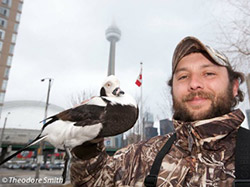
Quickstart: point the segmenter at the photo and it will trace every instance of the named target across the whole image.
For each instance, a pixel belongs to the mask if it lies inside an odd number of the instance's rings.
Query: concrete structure
[[[23,0],[1,0],[0,3],[0,116],[3,105],[9,76],[9,74],[10,70],[16,42],[20,20],[22,10]]]
[[[110,43],[109,61],[108,66],[108,76],[111,75],[115,75],[115,56],[116,42],[120,40],[121,34],[121,32],[119,28],[114,24],[113,24],[106,30],[105,35],[106,33],[106,38]],[[123,147],[123,136],[122,134],[114,137],[110,137],[105,139],[105,146],[115,148],[119,148]]]
[[[39,134],[42,127],[43,123],[39,123],[44,119],[45,107],[45,102],[38,101],[24,100],[17,101],[11,101],[5,102],[4,106],[2,110],[2,117],[0,123],[1,146],[2,150],[1,159],[3,159],[7,155],[18,149],[19,149],[31,141]],[[63,108],[56,105],[50,104],[48,108],[48,116],[53,115],[64,110]],[[49,154],[54,153],[54,147],[47,143],[46,143],[44,148],[45,152],[45,155]],[[38,145],[34,145],[29,150],[34,152],[34,156]]]
[[[6,128],[4,131],[3,142],[3,146],[5,147],[9,145],[12,145],[12,147],[19,148],[23,146],[21,145],[25,145],[33,140],[40,132],[40,130],[28,129],[24,129],[10,128]],[[0,133],[2,133],[3,128],[0,128]]]
[[[35,129],[40,130],[43,124],[39,122],[41,122],[44,118],[45,108],[45,102],[40,101],[24,100],[19,100],[15,101],[11,101],[5,102],[2,112],[2,117],[0,121],[0,127],[3,127],[4,121],[6,116],[8,116],[6,127],[7,128],[31,129]],[[54,115],[55,114],[64,110],[65,109],[57,105],[49,104],[48,111],[48,116]]]
[[[115,56],[116,42],[120,40],[121,34],[121,32],[119,28],[114,24],[112,24],[106,31],[106,37],[107,39],[110,43],[110,47],[109,60],[108,71],[108,75],[115,75]]]
[[[32,141],[40,132],[40,130],[24,129],[11,128],[8,128],[4,129],[4,132],[2,140],[2,151],[0,159],[1,160],[8,155],[13,153],[23,147],[28,143]],[[54,147],[48,143],[46,143],[44,147],[45,152],[48,153],[54,153]],[[33,152],[32,156],[36,155],[36,151],[39,145],[39,144],[32,146],[27,150]],[[3,129],[1,127],[0,132],[1,135],[3,130]],[[23,153],[28,153],[26,152],[25,152]]]
[[[7,128],[5,129],[4,130],[4,134],[2,140],[2,149],[0,157],[0,161],[7,157],[9,155],[22,148],[28,143],[32,141],[40,132],[40,130],[27,129]],[[27,150],[22,152],[16,156],[17,157],[12,160],[21,159],[31,159],[31,158],[35,159],[37,154],[37,150],[39,146],[39,144],[37,144],[32,146],[28,149]],[[43,149],[44,156],[43,160],[47,160],[49,155],[51,155],[55,153],[55,149],[52,145],[47,142],[45,142]],[[61,149],[58,154],[61,158],[63,153]],[[1,135],[3,130],[3,129],[1,127],[0,132]]]
[[[2,139],[2,155],[0,158],[0,160],[17,150],[23,147],[32,140],[39,134],[43,124],[39,122],[43,121],[45,110],[45,102],[38,101],[24,100],[20,100],[16,101],[11,101],[5,102],[2,112],[2,117],[0,121],[0,137],[2,134],[3,128],[5,121],[6,124],[3,135],[0,139]],[[48,111],[48,117],[64,110],[64,108],[53,104],[49,104]],[[117,144],[120,147],[124,146],[119,143],[121,137],[118,136],[115,138],[119,138],[119,140],[114,139],[114,144],[108,145],[107,152],[112,155],[117,148]],[[47,155],[54,153],[55,149],[53,146],[46,142],[44,148],[44,156],[46,161]],[[36,158],[36,151],[39,145],[39,144],[29,147],[29,151],[33,152],[33,157]]]

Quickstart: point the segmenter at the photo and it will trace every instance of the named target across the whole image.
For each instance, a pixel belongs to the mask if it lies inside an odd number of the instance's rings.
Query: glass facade
[[[0,103],[3,103],[5,94],[4,92],[0,92]]]
[[[22,9],[23,3],[21,2],[20,1],[18,5],[18,9],[21,13]]]
[[[3,40],[4,40],[5,35],[5,31],[1,29],[0,30],[0,39]]]
[[[0,7],[0,14],[6,17],[9,17],[9,9],[2,7]]]
[[[1,89],[5,91],[7,87],[7,83],[8,81],[7,80],[3,80],[2,87]]]
[[[3,46],[3,42],[1,40],[0,42],[0,51],[2,51]]]
[[[14,31],[17,33],[19,25],[20,24],[16,23],[14,25]]]
[[[11,7],[12,3],[12,0],[2,0],[2,4],[7,5],[9,7]]]
[[[14,51],[14,47],[16,47],[12,44],[11,44],[9,49],[9,53],[13,55]]]
[[[5,65],[10,66],[11,66],[12,60],[12,56],[8,56],[7,60],[7,64]]]
[[[12,34],[12,37],[11,42],[14,43],[16,42],[17,34]]]
[[[7,26],[7,20],[3,18],[0,17],[0,27],[6,28]]]
[[[8,79],[9,75],[10,68],[8,67],[5,68],[4,77],[6,79]]]
[[[21,15],[22,14],[18,13],[16,15],[16,21],[19,22],[20,22]]]

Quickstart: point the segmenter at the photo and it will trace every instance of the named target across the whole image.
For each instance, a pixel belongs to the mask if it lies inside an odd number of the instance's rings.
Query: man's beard
[[[174,114],[173,118],[177,120],[186,121],[184,122],[193,121],[207,119],[208,119],[220,116],[228,113],[231,112],[233,102],[234,98],[233,93],[233,88],[232,83],[229,83],[229,85],[227,89],[224,93],[217,95],[217,97],[211,93],[201,91],[195,92],[193,92],[183,98],[181,102],[178,102],[173,96],[173,106]],[[193,113],[186,107],[185,103],[192,100],[195,96],[198,96],[205,99],[209,99],[211,102],[211,106],[205,111],[201,112],[197,114]],[[199,110],[199,106],[195,109]]]

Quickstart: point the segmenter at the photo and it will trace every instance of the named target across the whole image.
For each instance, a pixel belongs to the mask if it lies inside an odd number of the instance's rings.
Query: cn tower
[[[119,41],[121,36],[121,32],[119,28],[113,23],[110,27],[108,27],[105,34],[106,34],[106,38],[110,43],[110,48],[109,59],[108,72],[108,76],[111,75],[115,75],[115,54],[116,42],[118,42]]]

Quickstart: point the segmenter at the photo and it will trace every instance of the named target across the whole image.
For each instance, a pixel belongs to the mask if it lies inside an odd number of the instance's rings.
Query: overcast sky
[[[48,82],[41,82],[40,79],[48,77],[53,78],[53,84],[51,89],[50,102],[65,108],[69,108],[72,95],[78,94],[84,90],[98,95],[100,87],[107,74],[109,48],[109,44],[105,37],[105,31],[114,20],[122,33],[121,40],[117,43],[115,75],[121,80],[121,88],[126,92],[134,96],[139,96],[141,90],[134,84],[140,70],[140,62],[143,62],[143,96],[146,101],[146,105],[154,115],[156,119],[171,118],[171,108],[164,114],[158,107],[165,102],[162,95],[171,74],[171,60],[174,49],[178,42],[185,36],[192,35],[197,37],[206,43],[216,48],[214,39],[219,37],[218,23],[225,22],[234,14],[231,8],[222,1],[212,0],[208,1],[203,0],[104,0],[24,0],[22,15],[11,69],[5,101],[18,100],[29,100],[46,101]],[[240,107],[244,110],[250,106],[248,100]]]

